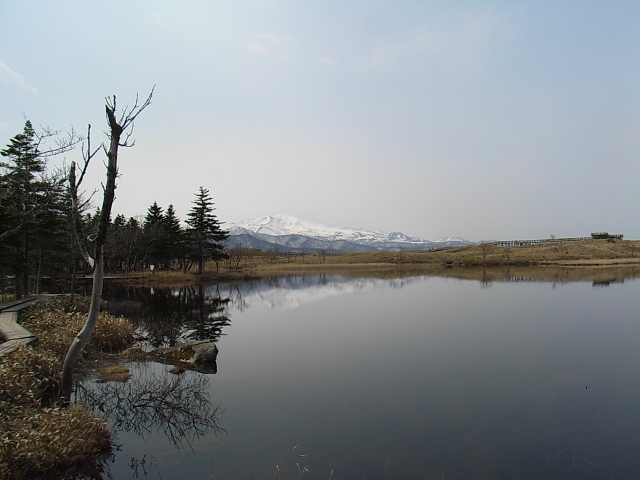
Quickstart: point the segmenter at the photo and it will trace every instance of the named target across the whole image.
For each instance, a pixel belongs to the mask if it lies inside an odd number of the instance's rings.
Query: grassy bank
[[[566,268],[581,267],[591,267],[640,266],[640,241],[625,241],[587,240],[578,242],[552,243],[522,247],[504,248],[493,245],[485,246],[477,245],[444,250],[416,252],[394,251],[355,253],[332,256],[323,255],[319,253],[293,257],[278,257],[254,250],[246,250],[245,255],[231,264],[226,262],[217,269],[213,263],[208,264],[204,275],[171,271],[167,272],[157,271],[152,274],[148,272],[117,277],[133,283],[154,286],[182,285],[192,283],[209,283],[269,277],[275,275],[290,275],[318,273],[370,276],[382,278],[397,276],[400,270],[405,276],[449,269],[471,268],[558,267]]]
[[[64,408],[57,405],[60,372],[64,355],[83,324],[88,306],[88,299],[79,299],[73,302],[68,299],[52,299],[36,303],[20,317],[22,325],[37,336],[40,342],[34,347],[23,347],[11,353],[0,361],[0,479],[57,478],[62,472],[69,473],[69,468],[78,468],[88,476],[99,474],[101,467],[100,459],[106,458],[111,453],[112,439],[105,420],[79,404]],[[83,354],[81,363],[104,352],[115,352],[127,347],[132,343],[133,327],[125,320],[102,313],[95,332]]]

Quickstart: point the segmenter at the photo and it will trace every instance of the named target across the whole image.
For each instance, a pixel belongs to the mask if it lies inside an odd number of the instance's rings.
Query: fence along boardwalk
[[[610,234],[606,232],[598,232],[592,233],[590,237],[581,237],[553,238],[544,239],[526,240],[493,241],[488,243],[503,247],[514,247],[527,246],[548,243],[558,243],[591,240],[611,240],[609,241],[621,240],[625,237],[621,234]]]
[[[15,350],[22,345],[28,345],[37,342],[37,337],[17,323],[19,311],[31,305],[38,298],[28,298],[0,305],[0,338],[5,341],[0,344],[0,358]]]

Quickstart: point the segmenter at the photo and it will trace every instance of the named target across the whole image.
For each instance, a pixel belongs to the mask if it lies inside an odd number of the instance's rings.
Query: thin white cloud
[[[438,62],[444,69],[451,71],[472,71],[481,65],[488,49],[491,36],[502,21],[498,18],[490,15],[482,15],[467,19],[456,27],[446,29],[422,28],[407,35],[400,39],[393,40],[377,46],[370,55],[361,61],[359,65],[366,68],[391,71],[397,71],[407,65],[414,64],[417,59],[428,58]]]
[[[255,42],[250,42],[248,45],[248,50],[252,53],[260,55],[262,55],[266,54],[266,50],[265,46],[259,43]]]
[[[38,93],[37,88],[33,87],[28,83],[23,75],[16,72],[0,60],[0,82],[10,87],[25,90],[31,91],[33,93]]]
[[[291,37],[285,34],[269,33],[258,34],[259,41],[253,41],[248,43],[248,49],[251,53],[262,56],[273,58],[280,60],[286,60],[287,56],[283,51],[283,45],[290,41]]]
[[[284,34],[280,34],[271,32],[269,33],[264,33],[258,36],[259,38],[270,43],[279,44],[287,42],[291,40],[291,36]]]
[[[160,27],[164,26],[164,23],[162,18],[157,12],[153,12],[151,16],[152,22],[155,25]]]

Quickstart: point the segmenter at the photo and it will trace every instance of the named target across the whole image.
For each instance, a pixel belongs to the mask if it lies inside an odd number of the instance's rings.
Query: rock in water
[[[206,341],[189,341],[180,344],[174,347],[161,348],[150,352],[151,356],[156,357],[160,360],[183,365],[187,368],[193,369],[207,373],[217,373],[217,368],[216,361],[218,353],[218,348],[214,343]]]

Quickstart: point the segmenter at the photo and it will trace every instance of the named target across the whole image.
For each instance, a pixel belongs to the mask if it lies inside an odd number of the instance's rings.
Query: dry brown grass
[[[56,477],[68,468],[82,466],[84,472],[100,473],[100,460],[111,451],[111,435],[104,418],[99,418],[81,405],[67,408],[56,408],[62,360],[73,340],[84,324],[88,305],[88,299],[53,298],[37,303],[21,316],[22,324],[39,338],[39,343],[34,347],[21,347],[0,360],[0,478],[14,479]],[[124,319],[101,313],[94,334],[85,351],[86,355],[102,352],[118,351],[129,347],[133,340],[133,326]]]
[[[237,279],[251,272],[253,279],[278,275],[325,274],[382,278],[395,278],[419,275],[438,275],[487,281],[520,278],[533,278],[552,281],[615,281],[637,277],[640,266],[640,241],[622,241],[588,240],[579,242],[552,243],[523,247],[513,247],[509,250],[494,245],[490,246],[483,266],[481,246],[477,245],[437,251],[415,252],[389,252],[355,253],[336,256],[328,256],[323,260],[320,255],[314,254],[286,259],[280,258],[274,264],[267,256],[251,258],[252,265],[250,269],[241,262]]]
[[[387,276],[399,270],[406,273],[432,270],[444,266],[465,267],[518,266],[589,266],[612,265],[640,265],[640,241],[626,241],[587,240],[578,242],[552,243],[507,249],[491,245],[483,260],[482,247],[478,245],[443,250],[418,252],[391,251],[355,253],[324,257],[319,253],[289,258],[279,258],[275,261],[268,254],[254,251],[251,256],[242,259],[237,267],[230,268],[225,262],[217,272],[214,263],[207,264],[204,275],[179,272],[166,272],[146,273],[132,277],[124,277],[125,280],[146,285],[179,285],[266,277],[276,275],[312,273],[328,273],[370,276]]]
[[[8,355],[6,359],[0,363],[0,402],[8,408],[8,404],[19,405],[36,406],[51,399],[57,391],[57,380],[61,367],[61,360],[47,352],[40,352],[26,346],[22,346]]]
[[[82,328],[86,319],[85,306],[86,300],[79,298],[75,304],[64,298],[52,298],[36,303],[21,319],[21,324],[39,338],[39,349],[43,349],[51,352],[57,356],[63,358],[76,335]],[[94,351],[107,352],[117,352],[125,349],[133,343],[133,336],[134,328],[126,319],[101,312],[94,332],[84,351],[84,354]]]
[[[19,417],[4,418],[0,425],[0,479],[18,479],[50,477],[68,467],[77,465],[85,460],[107,455],[111,449],[111,435],[104,419],[97,418],[86,409],[76,408],[59,408],[25,409]]]
[[[131,370],[123,366],[119,365],[112,365],[114,366],[109,366],[98,369],[99,377],[98,382],[106,382],[110,381],[123,382],[127,381],[131,376]]]

